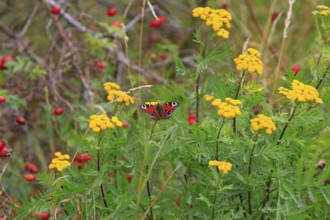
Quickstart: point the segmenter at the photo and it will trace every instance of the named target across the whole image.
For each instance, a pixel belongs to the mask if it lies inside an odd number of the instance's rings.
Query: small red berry
[[[15,215],[21,214],[20,213],[20,212],[16,210],[12,210],[12,214]]]
[[[168,55],[166,54],[162,54],[160,57],[161,60],[166,60],[168,57]]]
[[[106,66],[106,62],[104,61],[96,61],[95,66],[96,64],[96,67],[100,69],[104,69]]]
[[[127,178],[128,182],[131,182],[133,175],[129,173],[126,174],[126,180]]]
[[[79,157],[78,161],[81,163],[87,162],[88,161],[92,159],[93,158],[89,155],[83,155]]]
[[[117,11],[117,9],[115,8],[110,8],[107,10],[107,14],[108,16],[112,16],[116,15]]]
[[[34,176],[35,175],[30,173],[25,175],[25,180],[28,180],[26,181],[31,182],[36,181],[36,177]]]
[[[192,112],[191,111],[188,119],[189,126],[190,125],[192,125],[196,123],[196,117],[194,113]]]
[[[123,122],[122,125],[123,128],[125,128],[129,125],[128,122]]]
[[[0,151],[0,157],[7,157],[7,152],[3,151]]]
[[[279,15],[281,13],[278,11],[274,11],[271,16],[271,21],[274,22]]]
[[[297,75],[300,71],[301,68],[299,64],[295,64],[292,68],[292,70],[295,74],[293,75]]]
[[[76,167],[80,170],[84,168],[84,165],[82,164],[80,164]]]
[[[56,107],[54,110],[53,114],[58,116],[62,114],[64,112],[63,108],[59,107]]]
[[[114,21],[112,24],[112,26],[120,28],[122,23],[119,21]]]
[[[150,22],[150,26],[153,28],[157,28],[161,25],[159,21],[160,20],[155,19]]]
[[[8,68],[5,66],[6,61],[7,62],[10,62],[15,60],[10,56],[3,56],[0,61],[0,69],[4,70]]]
[[[221,7],[223,9],[228,10],[229,7],[229,3],[223,3]]]
[[[37,212],[34,216],[34,217],[44,220],[48,220],[51,216],[49,213],[45,212],[39,213],[41,212]]]
[[[38,169],[36,165],[32,163],[28,163],[25,167],[25,169],[31,173],[37,173],[38,171]]]
[[[25,125],[26,123],[26,122],[25,118],[21,116],[17,116],[16,118],[16,122],[21,125]]]
[[[75,164],[78,164],[79,162],[79,157],[77,156],[75,156],[73,160],[74,165]]]
[[[6,100],[7,99],[2,96],[0,96],[0,103],[2,103],[6,101]]]
[[[55,15],[59,14],[61,10],[61,8],[56,6],[53,6],[51,9],[51,13]]]
[[[0,140],[0,151],[2,151],[6,146],[6,142],[4,140]]]

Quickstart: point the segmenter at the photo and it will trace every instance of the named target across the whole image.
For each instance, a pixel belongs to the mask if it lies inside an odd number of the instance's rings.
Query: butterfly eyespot
[[[166,111],[166,114],[169,116],[173,113],[169,111]]]
[[[178,102],[172,102],[171,104],[173,107],[178,106]]]
[[[153,111],[150,115],[153,116],[155,115]]]

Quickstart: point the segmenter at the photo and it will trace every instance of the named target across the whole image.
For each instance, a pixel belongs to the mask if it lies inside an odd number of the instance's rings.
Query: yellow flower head
[[[102,130],[104,130],[114,128],[117,126],[118,127],[122,127],[122,123],[118,118],[114,116],[110,119],[107,115],[103,114],[99,114],[101,115],[91,115],[90,117],[89,128],[90,128],[95,132],[99,132]]]
[[[53,155],[55,155],[55,159],[54,157],[49,165],[49,169],[56,169],[61,172],[64,168],[71,166],[71,164],[68,160],[70,159],[70,156],[67,154],[63,154],[59,152],[57,152]]]
[[[208,162],[210,166],[217,166],[219,170],[223,172],[223,174],[224,174],[228,173],[231,169],[232,168],[232,164],[229,162],[222,161],[212,160],[214,161],[210,161]]]
[[[207,26],[212,26],[213,30],[216,31],[218,36],[223,38],[224,39],[228,39],[229,37],[229,32],[225,29],[230,29],[231,25],[230,21],[232,20],[232,17],[230,13],[224,9],[212,9],[208,7],[202,8],[204,7],[200,7],[193,9],[192,13],[193,17],[200,17],[203,21],[204,19]]]
[[[242,104],[240,100],[235,100],[231,98],[227,97],[224,102],[221,99],[212,97],[213,98],[209,98],[212,96],[204,96],[204,97],[207,101],[211,101],[211,104],[216,107],[218,108],[218,115],[225,118],[234,118],[238,115],[241,115],[241,112],[239,106],[240,105]]]
[[[248,48],[247,50],[247,54],[242,54],[235,58],[234,61],[236,65],[236,69],[240,71],[243,70],[244,70],[252,74],[252,73],[256,73],[259,75],[261,75],[263,70],[263,62],[260,60],[261,54],[258,50],[252,48]]]
[[[258,131],[264,129],[267,134],[271,134],[272,132],[276,130],[276,127],[271,118],[266,116],[262,114],[258,114],[256,118],[250,120],[251,126],[254,131]]]
[[[204,99],[207,101],[210,101],[214,99],[214,97],[210,95],[206,95],[208,94],[204,95]]]
[[[108,101],[112,101],[116,99],[118,103],[123,103],[126,105],[134,104],[134,99],[126,93],[121,90],[120,91],[120,86],[115,83],[111,82],[108,82],[104,83],[104,89],[107,91],[108,95],[107,97]]]
[[[299,102],[304,102],[308,101],[313,102],[320,104],[324,103],[323,102],[321,98],[319,98],[319,94],[317,90],[313,87],[302,83],[297,80],[293,80],[291,84],[292,88],[292,90],[290,90],[286,88],[281,87],[278,89],[280,94],[281,94],[285,95],[288,99],[292,100],[296,100]]]
[[[317,14],[321,15],[326,16],[330,15],[330,8],[328,6],[322,5],[317,5],[316,7],[318,10],[311,12],[315,15],[317,15]]]

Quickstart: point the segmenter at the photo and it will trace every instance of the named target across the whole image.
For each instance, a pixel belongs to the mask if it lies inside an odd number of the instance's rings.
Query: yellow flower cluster
[[[68,160],[70,159],[70,156],[67,154],[63,154],[59,152],[55,152],[55,157],[51,162],[49,165],[49,169],[56,169],[61,172],[64,168],[71,166],[71,164]]]
[[[318,14],[326,16],[330,15],[330,8],[328,6],[322,5],[317,5],[317,7],[315,7],[321,11],[315,11],[311,12],[315,15]]]
[[[304,102],[309,101],[314,102],[320,104],[324,103],[323,102],[321,98],[319,98],[319,94],[317,90],[313,87],[302,83],[297,80],[293,80],[291,84],[292,88],[292,90],[290,90],[286,88],[281,87],[278,89],[280,94],[281,94],[285,95],[288,99],[293,100],[297,100],[300,102]]]
[[[251,126],[254,131],[258,131],[264,129],[267,134],[271,134],[272,132],[276,130],[276,127],[271,118],[266,116],[262,114],[258,114],[256,118],[250,120]]]
[[[255,73],[255,72],[259,75],[261,75],[263,70],[263,63],[260,59],[261,53],[257,50],[252,48],[248,48],[247,50],[247,54],[242,54],[235,58],[234,61],[236,64],[236,69],[240,71],[243,70],[245,70],[249,72],[250,73]]]
[[[231,169],[232,168],[232,164],[229,162],[222,161],[212,160],[214,161],[210,161],[208,162],[210,166],[217,166],[219,170],[223,172],[223,174],[224,174],[228,173]]]
[[[107,100],[111,101],[117,99],[118,104],[119,103],[123,103],[122,102],[126,105],[134,104],[134,101],[133,97],[129,96],[127,93],[123,92],[120,88],[120,86],[115,83],[111,82],[107,82],[105,83],[104,84],[104,88],[107,92],[108,93]]]
[[[101,130],[105,130],[109,128],[122,127],[123,125],[123,124],[118,118],[114,116],[110,119],[107,115],[103,114],[99,115],[91,115],[90,117],[89,128],[90,128],[95,132],[100,132]]]
[[[207,26],[212,26],[213,30],[216,31],[218,36],[228,40],[229,37],[229,32],[223,28],[224,26],[228,29],[230,29],[231,25],[230,21],[232,20],[232,15],[227,11],[223,9],[212,9],[208,7],[202,8],[204,7],[198,7],[194,9],[193,8],[192,14],[193,12],[193,17],[199,17],[203,20],[205,20]]]
[[[239,107],[237,106],[242,104],[240,100],[236,100],[228,97],[225,99],[227,101],[222,101],[222,100],[218,98],[216,100],[213,96],[207,95],[206,96],[205,94],[204,99],[208,101],[212,101],[211,104],[216,107],[218,108],[218,115],[223,117],[226,118],[234,118],[238,115],[241,115],[241,112]]]

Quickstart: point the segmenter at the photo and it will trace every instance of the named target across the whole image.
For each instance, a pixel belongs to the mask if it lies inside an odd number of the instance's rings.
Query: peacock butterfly
[[[173,111],[179,106],[179,103],[177,102],[167,102],[167,103],[160,105],[159,103],[155,104],[151,103],[146,103],[140,106],[140,108],[146,112],[153,120],[160,120],[169,119],[172,115]]]

